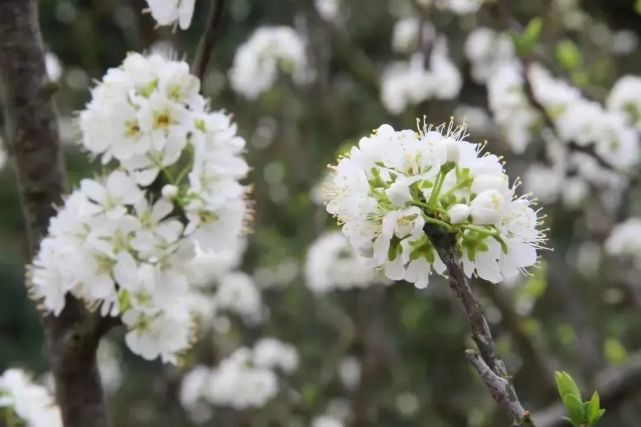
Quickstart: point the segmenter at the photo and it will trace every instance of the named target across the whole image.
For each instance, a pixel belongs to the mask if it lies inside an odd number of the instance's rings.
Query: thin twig
[[[211,6],[207,20],[205,30],[200,40],[192,67],[192,71],[199,79],[203,79],[221,30],[222,26],[222,20],[226,4],[226,0],[211,0]]]
[[[478,373],[494,399],[504,411],[514,419],[514,426],[525,427],[534,427],[529,412],[525,410],[520,402],[504,363],[497,354],[495,344],[488,324],[479,302],[473,294],[456,253],[454,236],[441,228],[428,224],[424,229],[435,246],[441,259],[446,266],[450,277],[450,286],[462,303],[471,329],[473,339],[479,351],[467,350],[466,355]]]

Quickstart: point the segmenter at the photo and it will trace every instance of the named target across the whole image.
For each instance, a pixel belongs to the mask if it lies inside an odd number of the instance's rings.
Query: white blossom
[[[291,345],[283,343],[273,338],[266,337],[260,340],[253,349],[241,347],[224,359],[215,367],[197,366],[185,375],[181,386],[180,397],[182,405],[192,413],[198,410],[202,411],[201,403],[205,402],[215,406],[227,406],[238,410],[263,407],[269,400],[275,397],[279,390],[278,375],[274,369],[278,369],[284,373],[291,373],[298,367],[298,355],[296,351]]]
[[[253,364],[258,367],[274,369],[278,368],[286,373],[291,373],[298,368],[298,354],[295,348],[291,345],[282,342],[274,338],[267,337],[260,339],[254,346],[253,353]]]
[[[92,155],[99,156],[109,172],[94,179],[84,179],[51,221],[48,232],[33,263],[31,288],[47,310],[58,316],[64,308],[67,292],[83,301],[90,308],[99,308],[102,316],[120,316],[127,329],[125,340],[130,350],[146,359],[160,358],[166,362],[176,363],[178,356],[191,346],[194,326],[194,316],[200,307],[198,300],[203,271],[193,268],[202,256],[224,260],[236,259],[243,246],[238,244],[246,216],[245,187],[238,181],[245,177],[248,167],[241,156],[245,141],[236,134],[236,128],[227,114],[209,111],[207,103],[198,92],[200,84],[185,62],[170,60],[156,53],[146,56],[130,53],[120,67],[108,70],[104,78],[92,91],[92,100],[79,116],[83,147]]]
[[[618,79],[611,90],[606,102],[607,108],[611,111],[619,111],[625,115],[630,124],[635,125],[641,132],[641,77],[635,76],[627,75]]]
[[[464,51],[466,57],[471,65],[471,74],[474,81],[478,83],[485,83],[490,79],[496,67],[506,62],[512,61],[515,57],[513,44],[508,35],[504,33],[499,33],[487,27],[476,27],[468,36],[465,42]]]
[[[446,39],[441,37],[436,39],[428,62],[422,53],[417,53],[412,56],[409,61],[397,61],[386,67],[383,73],[381,84],[381,100],[386,109],[394,114],[399,114],[404,111],[410,106],[418,104],[428,99],[452,99],[457,96],[462,86],[462,78],[458,69],[449,56]]]
[[[366,266],[364,260],[353,250],[345,236],[338,232],[330,232],[320,236],[309,248],[305,267],[306,285],[315,292],[322,293],[337,289],[362,288],[377,284],[385,283],[386,281],[380,272]]]
[[[53,398],[44,387],[34,383],[26,373],[19,369],[7,369],[0,377],[0,413],[0,422],[7,423],[5,425],[13,425],[10,421],[2,418],[2,413],[12,417],[13,422],[26,427],[63,427],[60,411]]]
[[[515,187],[510,187],[499,158],[489,154],[481,155],[479,146],[465,141],[465,127],[454,127],[451,123],[437,127],[425,126],[418,132],[408,130],[396,131],[388,125],[383,125],[370,136],[362,139],[333,169],[333,175],[326,188],[328,212],[336,216],[351,244],[370,266],[382,268],[386,276],[393,280],[407,280],[420,288],[427,286],[431,270],[443,275],[445,267],[425,228],[440,227],[454,234],[465,271],[468,276],[476,275],[493,282],[498,282],[536,263],[536,251],[546,237],[539,228],[540,221],[528,198],[515,196]],[[411,197],[402,207],[390,199],[388,189],[399,181],[409,188]],[[448,209],[454,206],[454,220],[448,216]],[[469,220],[464,208],[456,205],[469,206]]]
[[[632,217],[614,227],[605,243],[605,249],[608,254],[615,256],[632,256],[640,259],[639,254],[641,254],[641,240],[639,238],[641,231],[641,218]]]
[[[183,30],[188,29],[191,23],[195,5],[195,0],[146,0],[149,7],[149,11],[159,26],[171,26],[176,27],[177,25]]]
[[[419,47],[421,42],[418,38],[423,37],[423,39],[430,40],[434,38],[436,34],[435,30],[432,24],[428,22],[424,23],[417,17],[408,17],[398,20],[394,25],[392,39],[392,48],[395,52],[404,53],[409,53],[414,51]]]
[[[259,322],[262,318],[262,303],[261,296],[251,277],[243,273],[237,272],[230,272],[222,277],[216,292],[215,297],[216,306],[220,309],[228,310],[241,316],[247,321],[251,323]]]
[[[342,0],[314,0],[315,9],[322,18],[328,21],[332,22],[336,22],[340,17],[340,11]]]
[[[235,55],[232,69],[229,72],[229,78],[233,89],[248,99],[256,99],[261,93],[270,89],[276,82],[279,72],[290,74],[296,84],[303,84],[309,81],[312,75],[307,59],[305,40],[290,27],[284,26],[276,26],[274,27],[261,27],[254,32],[250,39],[238,48]]]

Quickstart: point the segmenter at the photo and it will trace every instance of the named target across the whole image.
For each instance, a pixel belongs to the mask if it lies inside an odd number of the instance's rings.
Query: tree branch
[[[52,86],[46,76],[43,47],[38,21],[37,4],[36,0],[3,0],[0,4],[0,82],[2,90],[9,150],[16,167],[26,227],[29,259],[37,252],[40,240],[46,233],[49,220],[55,213],[54,204],[60,204],[64,186],[64,171],[58,135],[55,109],[51,100]],[[72,297],[68,297],[65,309],[59,317],[43,316],[43,324],[48,345],[49,360],[55,383],[57,401],[60,406],[65,427],[107,427],[108,423],[95,355],[99,339],[105,329],[103,322],[98,316],[87,312],[83,305]]]
[[[611,412],[628,399],[636,395],[641,394],[641,352],[637,352],[632,355],[624,365],[608,368],[602,371],[596,375],[595,388],[599,393],[602,404],[602,406]],[[533,417],[539,427],[564,427],[568,423],[564,420],[565,408],[560,404],[556,404],[535,413]]]
[[[487,321],[479,303],[472,292],[468,281],[458,260],[456,253],[454,236],[429,223],[424,229],[437,249],[439,256],[446,266],[450,277],[450,286],[462,303],[472,332],[472,337],[479,351],[467,350],[466,355],[471,364],[475,368],[494,399],[504,411],[513,418],[515,427],[534,427],[529,412],[524,409],[511,382],[510,378],[504,363],[497,354],[493,338]]]
[[[211,55],[214,49],[220,33],[226,0],[211,0],[211,6],[208,17],[205,30],[200,40],[192,67],[192,72],[202,81],[210,61]]]

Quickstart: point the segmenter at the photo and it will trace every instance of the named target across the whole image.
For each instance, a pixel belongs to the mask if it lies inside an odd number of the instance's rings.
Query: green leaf
[[[586,412],[586,419],[589,425],[592,426],[599,412],[600,408],[600,399],[597,391],[595,391],[592,396],[589,402],[585,402],[586,409],[585,414]]]
[[[512,33],[512,39],[518,55],[522,57],[530,54],[535,47],[539,40],[542,28],[543,21],[539,16],[531,20],[521,34]]]
[[[561,66],[567,71],[573,71],[579,68],[583,60],[582,55],[575,43],[569,40],[565,40],[560,42],[556,46],[555,55]]]
[[[564,372],[555,372],[555,378],[559,394],[563,400],[566,395],[570,395],[580,402],[581,402],[581,395],[579,390],[576,384],[572,378],[568,373]]]
[[[602,418],[606,411],[605,409],[599,409],[596,416],[595,416],[594,420],[589,423],[589,427],[595,427],[600,419]]]
[[[637,0],[635,4],[635,11],[639,14],[641,15],[641,0]]]
[[[575,427],[580,427],[584,424],[585,418],[585,412],[584,408],[583,403],[572,394],[565,394],[562,400],[568,412],[569,418]]]
[[[604,354],[606,359],[610,364],[617,365],[622,363],[627,360],[628,354],[625,348],[622,343],[618,339],[614,338],[607,338],[604,342]]]

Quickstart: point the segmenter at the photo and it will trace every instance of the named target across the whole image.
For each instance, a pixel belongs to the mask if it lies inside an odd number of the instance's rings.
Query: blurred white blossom
[[[195,5],[195,0],[146,0],[149,7],[149,11],[159,26],[178,26],[183,30],[188,29],[191,23]]]
[[[201,365],[196,367],[186,374],[181,385],[180,398],[182,405],[190,412],[203,413],[202,403],[207,403],[216,406],[226,406],[240,410],[250,408],[258,408],[263,406],[279,392],[279,386],[276,368],[285,373],[291,373],[298,367],[298,355],[295,349],[291,345],[283,343],[273,338],[266,337],[259,341],[252,349],[242,347],[234,351],[231,355],[224,359],[214,368],[209,368]]]
[[[449,56],[446,38],[437,39],[429,57],[428,62],[422,53],[415,54],[407,61],[397,61],[386,67],[383,73],[381,84],[381,100],[386,109],[394,114],[400,114],[412,105],[416,105],[428,99],[452,99],[457,96],[462,86],[462,78],[458,69]]]
[[[320,16],[324,19],[331,22],[337,22],[340,16],[340,11],[342,0],[314,0],[314,4],[317,11]]]
[[[323,293],[336,289],[362,288],[387,282],[380,272],[365,266],[365,262],[351,247],[346,237],[341,232],[329,232],[320,236],[309,248],[305,267],[306,285],[315,292]]]
[[[291,75],[296,84],[304,84],[310,80],[312,73],[307,60],[305,40],[290,27],[284,26],[258,28],[249,39],[236,50],[232,69],[228,72],[232,88],[237,92],[249,99],[254,99],[263,92],[269,90],[276,82],[279,72]]]
[[[19,369],[7,369],[0,377],[0,424],[11,426],[16,422],[27,427],[63,427],[60,411],[53,398],[44,387],[34,383],[26,373]],[[3,415],[11,417],[11,420],[3,419]]]

